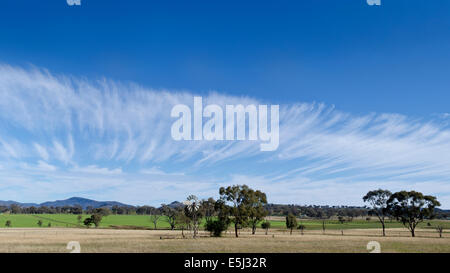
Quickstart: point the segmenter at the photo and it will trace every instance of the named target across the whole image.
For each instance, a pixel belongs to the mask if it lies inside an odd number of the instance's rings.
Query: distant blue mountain
[[[173,202],[167,205],[172,208],[177,208],[184,207],[184,204],[180,202],[176,201]]]
[[[14,201],[0,201],[0,206],[9,206],[14,204],[23,207],[29,207],[33,206],[38,207],[43,206],[52,207],[75,206],[81,206],[84,210],[88,207],[98,208],[101,207],[111,207],[116,205],[119,206],[124,206],[133,207],[133,206],[114,201],[99,201],[78,197],[74,197],[67,199],[63,200],[49,201],[39,204],[33,203],[22,203]]]
[[[33,203],[22,203],[10,200],[6,201],[1,201],[0,199],[0,206],[6,206],[17,205],[23,207],[28,207],[35,206],[35,207],[39,206],[39,204]]]

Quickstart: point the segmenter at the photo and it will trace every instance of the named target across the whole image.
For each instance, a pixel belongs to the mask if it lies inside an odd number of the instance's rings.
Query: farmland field
[[[387,229],[388,237],[381,237],[378,229],[354,229],[346,230],[343,236],[339,230],[329,230],[324,236],[320,230],[311,230],[302,235],[296,230],[292,236],[285,230],[274,230],[265,235],[263,230],[258,230],[256,235],[252,235],[247,231],[241,231],[240,238],[235,238],[232,231],[228,231],[222,238],[212,238],[205,232],[201,230],[199,238],[193,239],[187,231],[184,239],[180,231],[160,230],[138,230],[62,228],[9,228],[0,230],[0,252],[69,252],[66,245],[71,241],[78,241],[81,247],[81,252],[158,252],[167,253],[176,252],[180,253],[193,252],[220,252],[224,253],[245,252],[249,253],[262,252],[323,252],[368,253],[367,244],[371,241],[378,241],[381,247],[381,252],[389,253],[394,252],[450,252],[450,233],[446,232],[443,238],[439,238],[436,233],[428,229],[419,230],[416,238],[410,238],[407,229]]]
[[[5,227],[5,221],[10,220],[13,227],[38,227],[37,223],[40,219],[43,223],[43,227],[46,227],[50,222],[52,227],[76,227],[83,224],[78,222],[77,215],[69,214],[11,214],[9,215],[0,215],[0,223],[1,227]],[[153,227],[153,223],[150,220],[149,216],[145,215],[110,215],[103,218],[99,227],[122,226]],[[169,225],[163,216],[158,221],[157,228],[169,228]],[[82,215],[83,220],[91,215]]]
[[[326,232],[322,231],[322,220],[297,220],[306,227],[303,236],[299,230],[295,230],[291,236],[286,228],[283,217],[268,217],[272,225],[267,236],[262,229],[258,228],[256,235],[251,235],[249,228],[240,229],[240,238],[235,238],[231,225],[222,238],[213,238],[206,232],[201,229],[199,238],[193,239],[190,231],[184,231],[184,238],[180,230],[171,231],[165,217],[161,216],[157,224],[158,230],[153,230],[153,225],[148,215],[111,215],[104,217],[99,228],[86,228],[78,223],[77,215],[67,214],[1,214],[0,219],[0,252],[70,252],[66,248],[68,241],[79,241],[83,252],[363,252],[367,252],[366,246],[369,241],[376,241],[380,243],[383,252],[450,252],[450,221],[443,221],[433,220],[422,223],[416,233],[417,238],[411,238],[409,231],[397,222],[387,222],[387,237],[382,237],[379,223],[375,220],[368,221],[361,219],[356,219],[351,222],[341,223],[336,220],[326,220]],[[434,230],[437,225],[445,227],[443,238],[439,238],[438,233]],[[11,227],[4,227],[7,220],[11,222]],[[38,227],[37,222],[42,220],[42,227]],[[89,215],[82,215],[83,219]],[[50,222],[52,227],[47,227]]]
[[[40,219],[43,223],[42,227],[47,227],[50,222],[52,227],[78,227],[83,224],[78,223],[77,215],[69,214],[0,214],[0,228],[5,228],[5,224],[7,220],[11,221],[11,227],[38,227],[37,223]],[[137,227],[153,229],[154,226],[148,215],[110,215],[103,218],[100,224],[101,228],[114,227]],[[368,221],[361,219],[356,219],[350,222],[341,223],[337,220],[325,220],[326,229],[334,230],[349,229],[380,229],[380,224],[375,218]],[[446,229],[450,229],[450,221],[431,220],[419,224],[419,228],[429,229],[433,229],[438,225],[442,226]],[[304,225],[307,230],[322,230],[322,220],[299,219],[298,224]],[[285,222],[283,217],[270,217],[271,229],[285,229]],[[158,229],[167,229],[170,227],[165,217],[161,216],[158,221],[157,226]],[[386,221],[386,228],[404,228],[401,223],[394,221]],[[90,215],[82,215],[83,219],[87,218]]]

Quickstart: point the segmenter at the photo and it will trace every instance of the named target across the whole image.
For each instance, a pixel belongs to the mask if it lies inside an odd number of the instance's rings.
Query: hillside
[[[98,201],[90,199],[78,197],[73,197],[63,200],[49,201],[38,204],[34,203],[22,203],[14,201],[8,200],[10,201],[0,201],[0,206],[6,206],[17,205],[21,207],[29,207],[33,206],[38,207],[44,206],[49,207],[53,207],[76,206],[81,206],[84,210],[88,207],[98,208],[101,207],[124,206],[129,207],[133,207],[133,206],[125,204],[115,201]]]

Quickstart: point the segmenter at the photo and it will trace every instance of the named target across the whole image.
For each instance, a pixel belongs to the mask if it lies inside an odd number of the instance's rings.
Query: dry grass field
[[[297,229],[292,236],[286,231],[275,230],[267,235],[260,229],[255,236],[246,231],[242,231],[239,238],[235,238],[230,230],[223,238],[210,238],[208,233],[201,232],[199,239],[182,238],[180,231],[131,230],[56,228],[41,229],[35,228],[13,228],[0,230],[0,252],[71,252],[66,248],[68,241],[79,241],[81,248],[81,252],[197,252],[322,252],[368,253],[366,246],[369,241],[376,241],[380,243],[382,252],[450,252],[450,233],[445,233],[443,238],[438,238],[437,233],[429,230],[419,230],[416,238],[411,238],[407,230],[403,229],[387,229],[387,237],[381,237],[379,229],[363,229],[345,230],[343,236],[340,230],[328,230],[325,235],[320,231],[309,231],[302,235]]]

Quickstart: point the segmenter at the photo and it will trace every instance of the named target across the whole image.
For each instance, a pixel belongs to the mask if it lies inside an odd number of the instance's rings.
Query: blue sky
[[[393,190],[414,189],[438,196],[444,207],[450,208],[450,144],[449,115],[450,5],[449,1],[383,0],[381,6],[368,6],[364,0],[338,1],[82,1],[81,6],[68,6],[64,0],[44,1],[7,0],[2,2],[0,14],[0,198],[34,203],[77,195],[98,199],[113,199],[134,204],[156,204],[183,199],[192,192],[200,197],[216,196],[219,185],[246,183],[266,191],[270,202],[308,204],[361,204],[361,196],[368,190],[381,187]],[[215,143],[174,142],[170,137],[170,109],[175,102],[191,104],[194,94],[203,96],[206,101],[219,104],[233,103],[280,104],[280,147],[275,153],[259,152],[258,145],[249,142]]]

